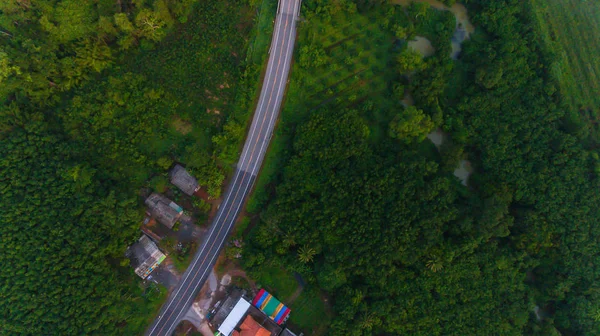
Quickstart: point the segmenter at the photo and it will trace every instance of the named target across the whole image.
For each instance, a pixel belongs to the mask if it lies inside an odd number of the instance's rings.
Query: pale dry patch
[[[176,131],[184,135],[185,135],[191,132],[193,128],[192,124],[188,121],[184,120],[179,117],[176,116],[173,121],[172,124]]]

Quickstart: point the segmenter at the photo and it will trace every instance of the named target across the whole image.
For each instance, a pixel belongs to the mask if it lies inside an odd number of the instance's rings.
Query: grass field
[[[331,314],[327,309],[320,294],[317,290],[310,288],[305,288],[298,298],[290,305],[291,313],[289,322],[292,330],[300,330],[306,335],[325,335],[331,319]]]
[[[588,118],[594,125],[598,120],[600,113],[600,36],[598,32],[600,26],[600,2],[596,1],[568,0],[531,0],[536,21],[544,42],[555,54],[555,62],[551,69],[551,73],[558,81],[563,98],[573,112],[580,112],[584,118]]]

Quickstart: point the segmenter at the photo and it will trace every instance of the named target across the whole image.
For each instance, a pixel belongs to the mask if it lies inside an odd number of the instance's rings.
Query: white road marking
[[[182,284],[177,290],[173,297],[176,298],[179,294],[185,283],[189,277],[193,272],[192,271],[196,266],[197,262],[201,259],[200,257],[204,252],[214,232],[218,225],[213,225],[209,234],[200,252],[196,254],[196,256],[193,261],[192,265],[188,266],[189,272],[185,275],[180,283]],[[232,192],[227,195],[222,204],[226,204],[230,199],[233,194],[233,190],[241,174],[241,170],[238,168],[232,184]],[[252,122],[249,139],[253,138],[257,128],[256,125]],[[226,208],[222,208],[224,209],[219,213],[216,219],[213,223],[218,223]],[[244,153],[244,150],[239,162],[243,163],[246,158],[248,152]],[[276,39],[278,38],[282,20],[279,20],[276,35]],[[171,300],[164,311],[167,312],[175,301],[176,300]],[[271,74],[274,67],[271,62],[269,62],[270,68],[268,73]],[[150,332],[151,335],[160,323],[160,315],[159,320],[154,328]],[[263,98],[267,94],[267,89],[260,93]],[[257,110],[259,113],[262,108],[261,104],[261,109]]]
[[[227,226],[226,232],[228,232],[235,221],[238,212],[242,204],[246,194],[253,184],[252,179],[254,173],[259,166],[259,162],[262,162],[261,158],[264,153],[265,142],[263,141],[257,158],[253,160],[254,147],[252,153],[248,166],[252,163],[254,163],[248,184],[244,189],[240,202],[234,212],[234,217]],[[191,270],[196,267],[198,261],[208,245],[209,239],[207,239],[200,253],[197,254],[192,266],[190,266],[190,272],[187,273],[182,282],[182,286],[179,287],[174,297],[175,298],[178,296],[185,282],[189,277],[192,272]],[[287,76],[289,73],[289,69],[286,69],[288,61],[290,58],[289,51],[290,45],[294,45],[289,41],[295,31],[295,23],[292,17],[292,24],[290,30],[290,38],[287,39],[288,44],[284,58],[284,63],[283,74]],[[259,100],[262,100],[254,120],[260,119],[260,113],[264,104],[265,97],[267,92],[270,91],[272,96],[272,90],[267,90],[269,82],[267,82]],[[231,191],[222,204],[226,204],[231,198],[233,191],[242,171],[244,171],[244,178],[247,172],[238,168]],[[277,110],[272,113],[267,127],[267,131],[266,135],[272,135],[273,120],[275,115],[277,115]],[[277,107],[282,99],[283,98],[279,96],[280,94],[283,81],[280,81],[274,107]],[[248,140],[250,140],[255,137],[257,127],[258,123],[253,123]],[[278,17],[279,20],[276,35],[274,41],[277,45],[281,24],[283,21],[283,17]],[[248,153],[249,145],[242,154],[240,161],[243,165]],[[269,61],[270,68],[268,71],[268,77],[264,77],[269,78],[274,66],[274,62]],[[150,332],[152,334],[161,322],[162,315],[159,315],[159,321],[157,321],[156,325]],[[209,234],[208,238],[212,238],[217,225],[214,225]],[[218,222],[225,211],[221,211],[217,219],[214,223],[218,223]],[[213,262],[218,255],[218,253],[214,253],[209,264]],[[172,300],[164,311],[168,311],[175,300]],[[232,206],[235,201],[239,192],[242,189],[240,185],[240,189],[236,192]],[[220,246],[227,237],[227,233],[217,246]],[[259,135],[262,130],[264,125],[264,118],[260,128]],[[224,221],[227,221],[229,216],[230,211],[228,211]],[[182,312],[181,312],[175,317],[177,322]],[[203,278],[208,270],[205,270],[200,279]],[[197,283],[192,292],[196,290],[199,285]],[[217,235],[219,235],[223,228],[222,226]],[[189,299],[184,302],[186,307]],[[194,280],[198,273],[197,271],[194,275]],[[189,284],[185,291],[189,290]],[[203,264],[206,259],[206,256],[202,262]],[[182,301],[179,299],[177,303],[178,304]],[[215,252],[219,252],[220,248],[215,251]],[[258,141],[258,139],[256,139],[255,146]],[[214,244],[214,241],[210,248],[215,245]],[[286,39],[282,43],[286,43]],[[251,141],[246,143],[248,144],[252,142]],[[287,18],[286,20],[286,27],[287,25]],[[263,111],[266,113],[267,110]],[[169,317],[173,314],[171,313]]]

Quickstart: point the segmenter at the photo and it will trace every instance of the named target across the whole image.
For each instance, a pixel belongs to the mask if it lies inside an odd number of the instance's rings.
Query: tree
[[[86,40],[85,42],[78,46],[76,50],[77,56],[77,63],[82,67],[90,68],[96,72],[100,72],[109,67],[112,63],[112,53],[110,48],[101,41]]]
[[[434,125],[430,117],[426,115],[420,110],[413,106],[409,106],[404,110],[402,114],[398,114],[390,124],[389,129],[389,135],[393,138],[400,139],[407,143],[414,141],[420,142],[424,140],[427,134],[433,130]]]
[[[423,60],[423,56],[411,48],[407,48],[403,50],[397,58],[398,71],[403,74],[413,73],[412,72],[424,70],[426,68],[426,64]]]
[[[4,80],[14,74],[16,75],[20,75],[21,73],[20,69],[18,66],[12,65],[11,64],[10,60],[5,52],[0,51],[0,83],[4,82]]]
[[[312,261],[316,253],[314,249],[310,247],[305,245],[298,250],[298,259],[303,263],[308,263]]]
[[[147,38],[153,41],[158,41],[162,39],[166,33],[164,29],[166,25],[164,19],[152,11],[148,9],[142,9],[136,16],[135,21],[136,25],[139,30],[139,35]]]

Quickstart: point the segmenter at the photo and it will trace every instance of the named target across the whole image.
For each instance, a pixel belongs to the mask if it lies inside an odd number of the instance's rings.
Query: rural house
[[[135,269],[135,273],[143,279],[146,279],[151,272],[159,266],[162,261],[167,257],[161,252],[153,241],[145,235],[142,235],[138,242],[129,247],[126,252],[126,256],[130,259],[131,265]]]
[[[188,195],[191,196],[197,191],[198,191],[200,187],[197,180],[192,176],[180,165],[176,165],[170,172],[170,179],[171,183],[178,187],[181,190]]]
[[[157,193],[153,193],[146,199],[145,203],[148,207],[150,213],[156,220],[169,228],[172,228],[183,213],[183,208],[178,205],[162,195]]]
[[[216,329],[215,335],[222,336],[296,336],[296,334],[283,326],[290,314],[290,309],[284,305],[267,292],[261,289],[252,302],[247,298],[245,290],[234,289],[227,297],[222,304],[215,308],[209,318],[209,325]]]

